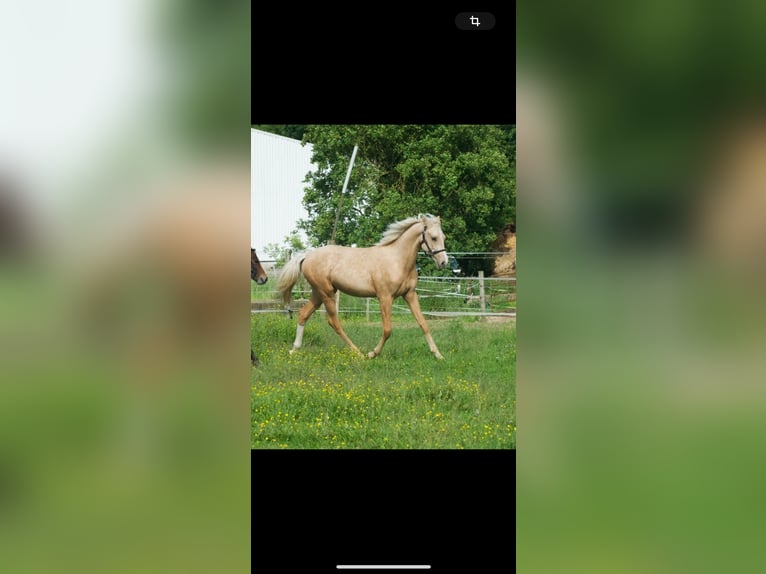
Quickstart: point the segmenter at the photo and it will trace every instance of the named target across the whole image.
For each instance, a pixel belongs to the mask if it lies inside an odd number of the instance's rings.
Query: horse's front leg
[[[391,319],[392,313],[392,305],[393,299],[389,296],[379,296],[380,308],[383,326],[383,331],[382,336],[377,346],[367,355],[370,359],[374,358],[380,354],[385,343],[390,336],[392,328],[392,323]]]
[[[431,351],[437,359],[442,359],[444,358],[439,351],[431,335],[428,327],[422,314],[419,304],[419,300],[416,291],[413,289],[403,295],[403,297],[407,303],[412,313],[426,337],[429,347]]]

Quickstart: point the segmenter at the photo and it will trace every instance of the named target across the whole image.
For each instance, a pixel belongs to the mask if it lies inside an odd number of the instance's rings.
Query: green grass
[[[357,357],[327,324],[324,314],[316,313],[306,325],[302,349],[289,355],[295,332],[297,313],[292,320],[286,314],[262,313],[251,316],[251,341],[261,364],[251,370],[251,448],[337,448],[512,449],[516,441],[515,347],[516,339],[515,322],[489,323],[476,319],[428,320],[434,339],[446,360],[438,362],[430,352],[424,336],[412,317],[395,316],[392,335],[380,356],[372,360]],[[347,316],[341,318],[345,331],[363,352],[371,351],[381,336],[381,324]]]

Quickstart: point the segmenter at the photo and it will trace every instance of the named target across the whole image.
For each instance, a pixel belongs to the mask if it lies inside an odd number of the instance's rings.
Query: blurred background
[[[760,509],[766,466],[762,444],[766,428],[766,305],[763,297],[766,275],[766,6],[740,0],[716,6],[676,0],[635,3],[519,3],[517,10],[516,99],[518,142],[518,226],[523,239],[519,260],[518,382],[517,565],[518,572],[697,572],[750,571],[763,568],[766,553],[758,542],[766,533]]]
[[[246,263],[249,223],[250,3],[223,1],[41,2],[4,4],[0,24],[0,310],[0,570],[11,572],[239,572],[250,567],[249,379],[249,286]]]

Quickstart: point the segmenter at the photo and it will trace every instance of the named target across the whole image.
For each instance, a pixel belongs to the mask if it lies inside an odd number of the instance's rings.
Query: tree
[[[310,217],[298,223],[314,246],[327,243],[332,236],[337,214],[340,210],[335,238],[336,244],[368,246],[377,242],[389,223],[420,213],[430,213],[441,216],[449,250],[463,252],[488,250],[499,232],[507,224],[515,221],[515,126],[474,125],[308,125],[303,139],[313,144],[313,160],[319,169],[309,175],[303,203]],[[340,196],[354,144],[359,148],[346,194]],[[478,264],[470,260],[460,260],[464,270],[491,269],[491,260]]]

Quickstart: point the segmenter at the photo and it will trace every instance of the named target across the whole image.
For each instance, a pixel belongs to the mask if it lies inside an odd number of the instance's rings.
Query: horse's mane
[[[420,215],[407,218],[390,224],[384,233],[380,241],[375,246],[379,246],[387,245],[394,242],[397,239],[413,225],[413,224],[421,222],[424,218],[429,220],[436,218],[430,214],[418,214]]]

